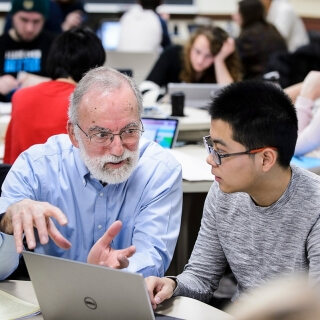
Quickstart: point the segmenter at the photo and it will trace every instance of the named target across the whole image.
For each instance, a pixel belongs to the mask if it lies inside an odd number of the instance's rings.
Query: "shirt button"
[[[104,196],[103,195],[102,191],[100,194],[100,197]]]
[[[98,228],[99,230],[102,229],[102,225],[98,225]]]

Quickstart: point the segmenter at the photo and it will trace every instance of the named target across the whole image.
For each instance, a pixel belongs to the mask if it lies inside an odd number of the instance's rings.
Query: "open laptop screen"
[[[110,21],[106,20],[101,22],[100,26],[97,31],[97,36],[101,39],[102,43],[103,46],[105,50],[116,50],[118,46],[119,39],[120,33],[120,22],[115,20]]]
[[[162,147],[167,148],[173,148],[175,144],[178,132],[178,128],[179,120],[174,118],[141,118],[144,128],[145,132],[143,134],[144,137],[155,142],[159,143]]]
[[[174,92],[183,92],[185,95],[185,106],[206,109],[208,109],[210,103],[214,97],[224,86],[219,84],[213,83],[168,83],[168,94],[170,95]]]

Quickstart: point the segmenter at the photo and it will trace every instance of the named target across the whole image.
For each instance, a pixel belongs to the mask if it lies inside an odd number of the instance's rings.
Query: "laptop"
[[[155,314],[151,306],[144,278],[139,274],[65,259],[61,258],[24,251],[23,255],[39,304],[44,320],[66,319],[72,320],[131,319],[142,320],[173,319],[180,320],[178,318],[157,314]]]
[[[154,64],[159,56],[159,52],[138,52],[118,51],[110,49],[110,50],[106,49],[106,53],[107,57],[106,61],[106,65],[113,68],[118,69],[128,69],[132,70],[133,74],[135,80],[138,85],[142,83],[147,77]]]
[[[169,149],[174,148],[176,141],[179,129],[179,120],[176,118],[150,118],[144,117],[141,119],[144,127],[144,131],[143,136],[148,139],[156,142],[160,144],[163,148],[167,148]]]
[[[185,95],[185,106],[199,108],[208,109],[210,103],[214,97],[225,85],[206,83],[168,83],[168,92],[169,96],[174,92],[183,92]]]
[[[100,24],[100,25],[96,32],[97,36],[101,39],[102,43],[103,46],[105,50],[116,50],[118,46],[120,34],[120,22],[116,20],[103,20]]]

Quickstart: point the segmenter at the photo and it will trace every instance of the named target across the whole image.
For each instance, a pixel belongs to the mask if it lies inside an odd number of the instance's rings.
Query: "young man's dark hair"
[[[84,73],[95,67],[103,65],[105,63],[106,55],[100,39],[96,35],[90,28],[77,27],[79,28],[74,28],[59,35],[53,43],[47,61],[47,70],[48,74],[52,79],[65,78],[71,77],[75,82],[79,82]]]
[[[212,119],[220,119],[226,122],[231,126],[233,134],[233,139],[243,145],[249,150],[261,148],[269,146],[277,148],[279,165],[285,167],[289,166],[292,157],[294,153],[298,132],[298,124],[296,112],[293,104],[289,97],[277,86],[271,83],[260,81],[247,81],[235,83],[223,89],[220,93],[214,100],[209,111]]]

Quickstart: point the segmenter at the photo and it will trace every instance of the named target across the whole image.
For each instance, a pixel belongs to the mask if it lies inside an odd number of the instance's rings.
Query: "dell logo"
[[[85,305],[90,309],[94,310],[95,309],[97,308],[97,304],[95,300],[89,297],[85,297],[84,300]]]

